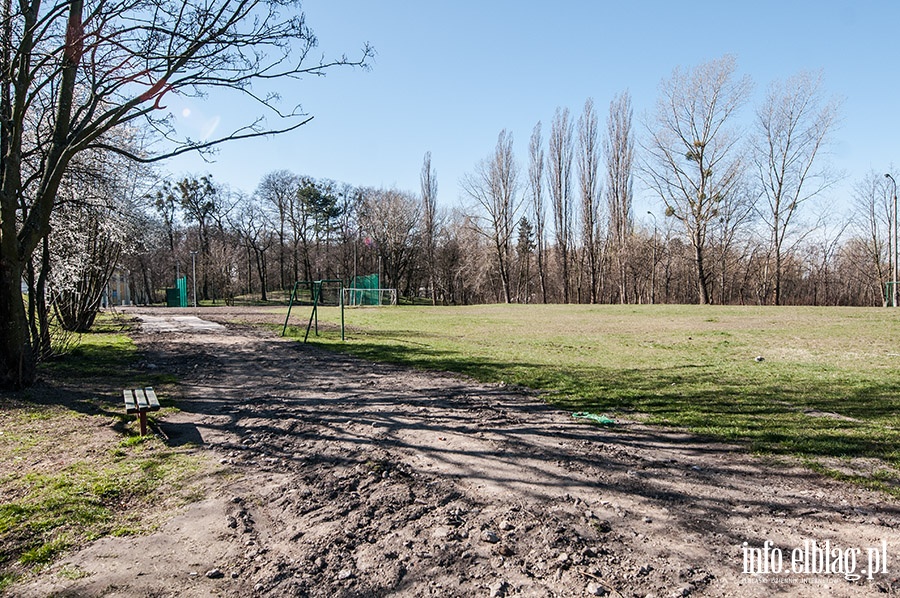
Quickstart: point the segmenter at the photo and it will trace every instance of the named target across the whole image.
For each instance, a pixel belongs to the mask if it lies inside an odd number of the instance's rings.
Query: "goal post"
[[[396,305],[398,298],[397,290],[389,288],[382,288],[380,282],[380,276],[377,272],[373,274],[354,276],[348,288],[344,288],[344,304],[350,306],[363,306]]]
[[[360,306],[374,306],[397,305],[398,299],[397,289],[383,288],[357,288],[352,287],[343,289],[344,296],[343,301],[345,306],[355,307]]]

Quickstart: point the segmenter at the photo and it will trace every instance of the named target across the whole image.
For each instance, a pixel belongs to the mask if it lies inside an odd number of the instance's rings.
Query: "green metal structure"
[[[182,276],[176,280],[176,288],[178,289],[179,299],[179,307],[188,307],[187,278],[186,276]]]
[[[176,286],[173,288],[166,288],[166,305],[169,307],[187,307],[187,281],[186,277],[181,277],[176,280]]]
[[[323,298],[328,290],[336,288],[337,304],[340,308],[341,330],[341,340],[345,341],[344,294],[343,280],[328,279],[316,281],[299,281],[294,284],[288,310],[283,327],[282,336],[285,336],[288,323],[292,309],[295,304],[311,304],[312,308],[304,337],[304,343],[308,341],[308,337],[313,326],[315,326],[315,335],[319,336],[318,317],[318,306],[324,303]],[[306,295],[309,299],[305,300]]]
[[[889,307],[897,307],[897,305],[894,305],[894,289],[900,281],[885,281],[885,305]]]

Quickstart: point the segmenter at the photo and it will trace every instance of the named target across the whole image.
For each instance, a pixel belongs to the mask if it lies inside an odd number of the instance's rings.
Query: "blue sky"
[[[742,126],[750,126],[753,108],[771,82],[803,70],[822,71],[827,92],[843,99],[841,127],[835,132],[831,160],[847,177],[830,195],[843,206],[853,183],[871,170],[881,173],[900,160],[900,94],[897,65],[900,54],[900,2],[698,1],[492,1],[308,0],[303,4],[309,24],[319,37],[319,51],[328,57],[345,53],[352,57],[369,41],[377,53],[370,70],[341,70],[289,83],[279,89],[285,108],[299,103],[315,120],[291,134],[224,146],[212,164],[190,156],[173,160],[163,167],[174,175],[207,173],[232,187],[251,192],[264,174],[277,168],[358,185],[396,187],[418,192],[423,155],[429,150],[438,176],[440,205],[450,206],[462,203],[459,180],[492,151],[501,129],[512,131],[521,168],[527,168],[527,142],[537,120],[544,122],[545,138],[556,106],[565,106],[577,117],[587,97],[592,97],[603,120],[613,96],[628,89],[632,97],[637,134],[655,106],[659,85],[677,66],[688,68],[730,53],[737,57],[739,73],[749,75],[755,83],[753,99],[743,112]],[[218,95],[202,101],[175,98],[170,104],[182,127],[198,136],[215,125],[220,132],[247,119],[248,106]],[[637,186],[640,213],[658,208],[651,196]]]

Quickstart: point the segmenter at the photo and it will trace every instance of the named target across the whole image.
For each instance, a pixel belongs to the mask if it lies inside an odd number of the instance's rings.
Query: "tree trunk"
[[[0,388],[19,389],[29,386],[34,382],[36,370],[36,362],[29,332],[21,286],[23,270],[21,264],[10,254],[6,253],[0,261]]]
[[[709,295],[707,277],[704,261],[704,255],[701,247],[696,245],[695,246],[695,260],[698,279],[698,284],[699,304],[704,305],[709,304]]]
[[[248,244],[247,248],[247,282],[247,294],[249,295],[253,293],[253,287],[252,280],[253,276],[252,261],[252,249]]]
[[[538,246],[537,258],[538,270],[541,293],[541,300],[542,304],[547,304],[547,289],[545,271],[544,256],[541,245]]]
[[[570,304],[569,287],[569,261],[568,248],[562,243],[559,250],[563,291],[563,304]]]
[[[782,291],[782,261],[780,248],[776,246],[775,260],[776,264],[775,265],[773,291],[773,304],[777,306],[781,305],[782,297],[781,299]]]
[[[267,293],[267,274],[264,253],[254,248],[258,274],[260,280],[261,294],[261,302],[268,302]]]
[[[285,263],[286,259],[285,242],[286,242],[285,231],[285,218],[283,210],[279,210],[280,225],[279,232],[279,259],[280,281],[281,290],[286,290],[287,286]]]
[[[37,315],[39,335],[36,337],[32,337],[39,345],[39,350],[37,354],[43,358],[52,354],[52,349],[50,331],[50,313],[46,295],[47,284],[46,284],[50,269],[51,262],[50,253],[49,238],[45,237],[42,243],[42,250],[41,269],[35,287],[35,299],[37,310]]]

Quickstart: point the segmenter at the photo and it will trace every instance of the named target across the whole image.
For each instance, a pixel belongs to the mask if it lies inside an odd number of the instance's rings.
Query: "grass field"
[[[315,341],[367,358],[467,374],[483,381],[506,382],[544,391],[548,400],[564,408],[680,426],[716,438],[745,442],[755,451],[798,455],[811,465],[838,477],[858,478],[869,485],[893,488],[900,462],[900,311],[883,309],[787,307],[493,305],[489,306],[372,308],[347,310],[348,341],[342,344],[335,332],[326,332]],[[852,458],[875,458],[866,475],[844,474],[839,464]],[[320,322],[338,322],[337,309],[321,309]]]
[[[137,347],[123,331],[127,327],[110,317],[101,317],[94,332],[81,336],[79,345],[67,355],[41,366],[44,380],[20,394],[0,393],[0,592],[17,577],[52,562],[60,553],[103,535],[126,535],[146,529],[150,524],[143,515],[148,505],[181,499],[191,488],[185,481],[200,465],[189,447],[170,448],[154,436],[138,437],[133,416],[126,416],[120,403],[122,387],[171,383],[172,377],[136,368]]]

